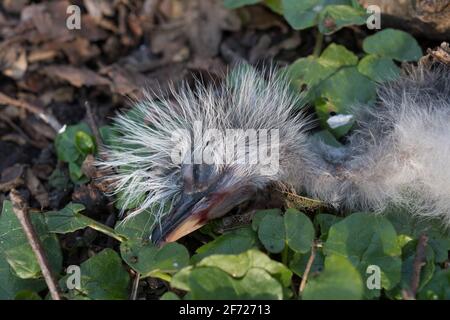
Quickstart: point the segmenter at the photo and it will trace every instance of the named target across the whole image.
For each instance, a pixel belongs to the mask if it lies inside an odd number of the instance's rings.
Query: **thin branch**
[[[315,259],[316,253],[316,243],[314,242],[311,247],[311,253],[306,266],[304,273],[302,277],[302,280],[300,284],[299,291],[299,296],[304,291],[309,274],[313,263]]]
[[[39,118],[45,122],[57,132],[59,132],[62,126],[59,122],[53,115],[47,114],[40,108],[28,102],[15,99],[8,96],[0,92],[0,104],[5,105],[11,105],[15,107],[21,108],[36,115]]]
[[[137,298],[137,292],[139,287],[140,277],[141,276],[140,273],[136,272],[135,277],[133,282],[132,291],[130,299],[132,300],[136,300]]]
[[[100,147],[103,143],[103,142],[100,135],[98,127],[96,123],[94,115],[92,110],[91,105],[88,101],[85,101],[85,104],[87,119],[89,126],[91,129],[96,141],[97,146]]]
[[[61,296],[59,290],[56,279],[53,274],[44,250],[39,238],[30,220],[28,212],[28,205],[19,193],[13,188],[10,193],[10,198],[13,205],[13,210],[17,217],[23,229],[29,243],[36,257],[46,283],[48,287],[53,300],[61,300]]]
[[[419,237],[418,243],[416,249],[416,253],[413,265],[413,272],[411,280],[410,289],[410,296],[415,299],[417,291],[419,287],[420,281],[420,276],[422,267],[426,264],[425,260],[426,252],[426,248],[428,243],[428,239],[427,235],[423,234]]]

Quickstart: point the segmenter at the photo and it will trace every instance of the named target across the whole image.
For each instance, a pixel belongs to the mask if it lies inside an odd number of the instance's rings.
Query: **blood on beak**
[[[168,242],[173,242],[205,225],[208,221],[222,216],[229,212],[229,211],[243,202],[249,200],[253,194],[253,188],[235,186],[227,190],[210,192],[200,192],[192,195],[184,193],[169,214],[163,218],[161,224],[156,226],[152,233],[151,239],[156,245],[161,246]]]

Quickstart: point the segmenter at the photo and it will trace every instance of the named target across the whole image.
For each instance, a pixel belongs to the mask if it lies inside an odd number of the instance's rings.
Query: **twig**
[[[19,193],[13,188],[10,193],[10,198],[13,205],[13,210],[17,217],[23,229],[29,243],[36,257],[46,283],[48,287],[53,300],[61,300],[61,297],[57,283],[50,267],[49,263],[42,245],[30,220],[28,213],[28,207],[25,201]]]
[[[420,276],[422,267],[425,265],[424,259],[425,261],[426,248],[428,243],[428,239],[427,235],[423,234],[419,238],[418,243],[416,249],[416,253],[415,258],[413,264],[413,273],[411,279],[410,289],[407,293],[407,298],[415,299],[416,295],[420,282]]]
[[[47,114],[40,108],[25,101],[14,99],[0,92],[0,104],[7,105],[11,105],[16,107],[25,109],[25,110],[34,114],[46,123],[51,127],[58,133],[62,127],[62,126],[56,118],[51,115]]]
[[[140,277],[140,273],[136,272],[135,277],[133,283],[131,295],[130,299],[132,300],[136,300],[137,298],[137,292],[139,287]]]
[[[316,243],[314,242],[311,247],[311,253],[309,258],[303,275],[302,278],[299,289],[299,295],[304,291],[309,274],[316,255]]]
[[[96,141],[97,145],[97,146],[101,146],[103,143],[103,142],[100,135],[98,127],[96,123],[95,119],[90,103],[87,101],[85,101],[85,104],[87,119],[89,126],[91,129]]]

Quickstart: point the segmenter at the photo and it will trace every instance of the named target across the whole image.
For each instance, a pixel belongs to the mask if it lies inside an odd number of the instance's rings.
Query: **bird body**
[[[299,192],[321,200],[336,208],[381,212],[390,205],[406,207],[412,214],[424,217],[439,217],[446,226],[450,225],[450,80],[449,71],[443,67],[433,71],[420,68],[410,69],[400,79],[379,87],[379,101],[375,107],[359,106],[355,110],[356,127],[348,138],[348,143],[341,148],[332,147],[312,140],[309,131],[314,122],[302,112],[293,112],[302,100],[290,90],[288,79],[273,71],[266,77],[250,68],[240,67],[220,86],[205,87],[198,84],[193,90],[184,85],[179,91],[173,91],[173,100],[147,95],[146,99],[135,104],[134,116],[120,115],[115,119],[119,136],[117,146],[105,151],[105,160],[99,161],[100,167],[116,170],[108,178],[115,193],[119,191],[126,200],[124,206],[137,201],[139,205],[135,213],[151,208],[157,217],[152,239],[158,243],[175,240],[205,224],[208,220],[222,216],[238,205],[251,199],[257,192],[275,183],[295,188]],[[209,161],[203,161],[206,154]]]

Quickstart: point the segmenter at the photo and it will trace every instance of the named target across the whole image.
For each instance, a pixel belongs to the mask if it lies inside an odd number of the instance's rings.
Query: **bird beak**
[[[156,245],[160,246],[168,242],[173,242],[205,225],[208,221],[222,216],[243,202],[251,198],[253,188],[244,188],[234,187],[227,190],[212,192],[200,192],[192,195],[184,193],[178,202],[167,216],[164,217],[160,225],[155,227],[152,233],[152,240]]]

